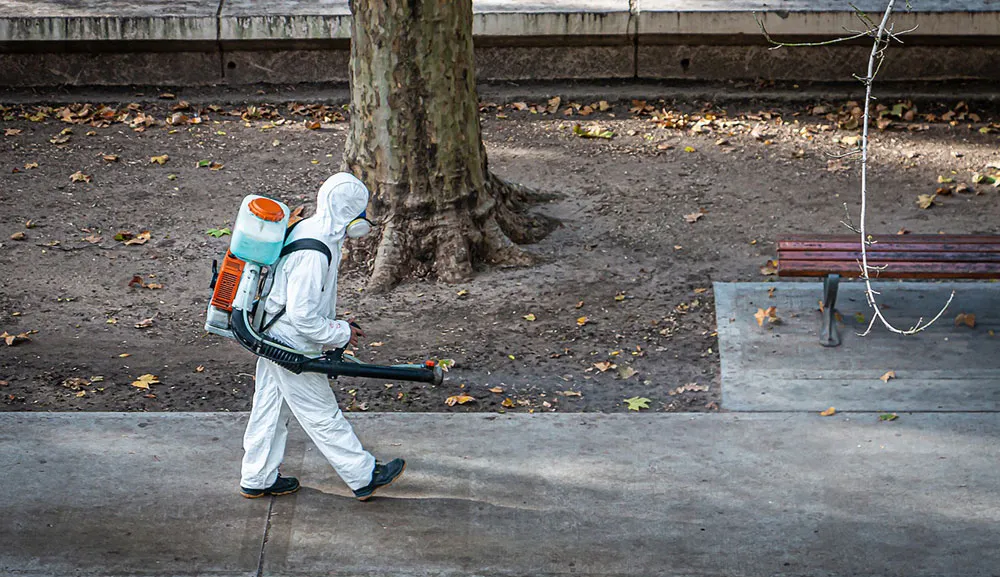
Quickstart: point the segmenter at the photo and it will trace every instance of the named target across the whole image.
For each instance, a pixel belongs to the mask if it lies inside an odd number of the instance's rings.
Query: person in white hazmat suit
[[[295,374],[264,358],[257,360],[255,389],[251,413],[244,437],[245,454],[242,463],[241,494],[248,498],[289,494],[298,490],[299,484],[295,477],[281,477],[278,470],[283,458],[290,416],[294,415],[307,434],[358,499],[365,500],[400,476],[406,465],[401,458],[382,464],[365,450],[341,411],[326,375],[318,373]],[[319,239],[331,250],[331,261],[319,250],[300,250],[286,255],[277,266],[273,284],[265,304],[266,318],[278,316],[267,335],[301,350],[316,351],[356,345],[363,332],[356,324],[336,319],[337,278],[342,244],[347,237],[361,237],[372,229],[365,215],[370,193],[360,180],[348,173],[339,173],[330,177],[319,189],[316,214],[298,223],[285,243],[305,238]]]

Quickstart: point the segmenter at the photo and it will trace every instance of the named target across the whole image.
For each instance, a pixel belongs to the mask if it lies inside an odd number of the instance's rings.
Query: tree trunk
[[[550,220],[523,213],[528,191],[490,175],[481,136],[474,68],[471,0],[354,0],[351,51],[351,123],[344,158],[347,168],[367,184],[372,194],[372,214],[380,225],[380,237],[373,245],[375,256],[369,287],[375,290],[389,289],[406,276],[432,274],[449,283],[469,277],[477,263],[529,264],[534,260],[514,243],[533,242],[551,231]]]

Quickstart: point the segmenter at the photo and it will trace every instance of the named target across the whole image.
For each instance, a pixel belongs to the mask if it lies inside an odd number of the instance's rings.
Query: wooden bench
[[[871,279],[1000,279],[1000,236],[968,235],[882,235],[872,237],[873,242],[867,249],[869,266],[884,269],[870,272]],[[861,277],[861,253],[859,235],[794,235],[778,241],[778,270],[779,277],[823,277],[823,310],[820,344],[829,347],[838,346],[841,341],[834,320],[834,312],[840,277]]]

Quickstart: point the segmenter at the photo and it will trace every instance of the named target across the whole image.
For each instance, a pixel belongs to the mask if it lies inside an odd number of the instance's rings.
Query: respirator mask
[[[372,222],[367,219],[365,210],[360,215],[349,223],[346,228],[346,237],[354,239],[361,238],[369,234],[372,230],[374,226]]]

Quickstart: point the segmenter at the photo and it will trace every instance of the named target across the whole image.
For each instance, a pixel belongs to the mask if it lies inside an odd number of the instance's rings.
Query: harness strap
[[[317,239],[309,238],[299,239],[287,244],[282,248],[279,259],[283,258],[289,254],[299,251],[306,250],[315,250],[325,255],[329,266],[332,264],[332,254],[328,246],[323,242]],[[265,333],[276,321],[284,315],[286,311],[285,307],[282,307],[271,320],[266,323],[261,329],[261,334]],[[286,241],[291,232],[300,221],[298,221],[287,228],[285,235]]]

